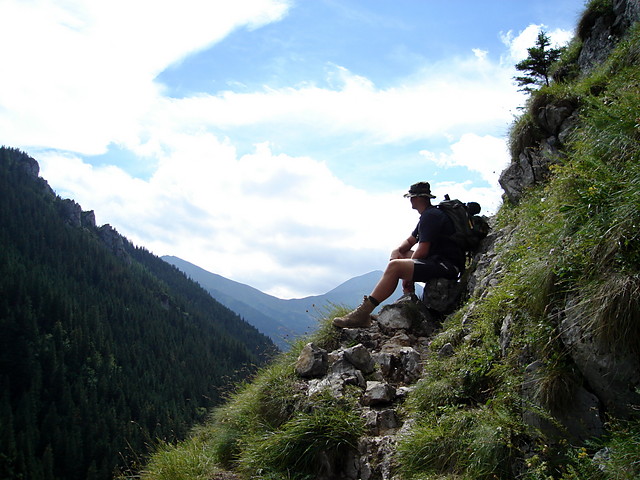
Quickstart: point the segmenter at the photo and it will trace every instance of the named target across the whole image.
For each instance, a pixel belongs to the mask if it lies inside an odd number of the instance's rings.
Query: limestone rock
[[[95,212],[92,210],[88,211],[83,211],[81,215],[81,223],[83,227],[85,227],[93,229],[96,227]]]
[[[426,283],[424,288],[422,302],[429,308],[445,315],[453,312],[459,304],[461,299],[461,295],[464,289],[464,282],[442,278],[437,279],[433,279]]]
[[[640,359],[637,354],[631,353],[599,341],[589,329],[584,327],[582,321],[584,315],[578,306],[571,306],[565,309],[569,313],[561,322],[560,326],[561,338],[568,350],[571,357],[593,391],[604,404],[608,410],[623,417],[630,414],[633,406],[640,404],[640,395],[637,390],[640,386]]]
[[[382,340],[383,336],[378,322],[373,322],[372,326],[368,328],[345,328],[340,330],[340,343],[343,345],[363,344],[368,350],[375,350]]]
[[[411,320],[402,314],[402,306],[397,304],[391,304],[389,305],[385,305],[375,319],[382,327],[390,330],[405,329],[411,329]]]
[[[362,399],[362,404],[371,406],[374,405],[389,404],[395,397],[395,388],[386,382],[367,381],[366,386],[366,390]]]
[[[420,353],[412,347],[398,347],[391,349],[386,349],[380,352],[373,354],[373,357],[380,367],[381,374],[386,381],[396,384],[409,383],[415,382],[420,376],[422,372],[422,363]]]
[[[513,318],[511,314],[508,314],[504,317],[500,331],[499,340],[502,356],[506,356],[509,347],[511,342],[512,334]]]
[[[369,408],[365,408],[363,415],[365,419],[365,426],[372,435],[379,435],[392,433],[401,426],[401,422],[395,410],[396,409],[389,408],[378,410]]]
[[[398,331],[394,336],[387,341],[385,341],[382,347],[381,351],[391,351],[396,350],[402,347],[414,345],[417,340],[415,336],[410,335],[403,331]]]
[[[364,345],[359,344],[344,350],[344,358],[364,374],[372,373],[375,369],[375,363],[371,355]]]
[[[439,326],[440,318],[436,318],[416,295],[412,294],[404,296],[394,303],[384,306],[375,318],[380,330],[388,335],[395,335],[397,330],[404,330],[419,336],[430,336]]]
[[[446,357],[450,357],[454,355],[455,351],[453,346],[451,343],[447,343],[442,346],[438,352],[438,356],[443,358]]]
[[[295,366],[295,371],[300,377],[311,378],[326,375],[328,368],[328,356],[327,351],[318,347],[312,343],[307,343],[302,349]]]
[[[110,224],[106,224],[98,228],[98,236],[109,249],[116,255],[124,259],[127,259],[130,263],[130,259],[126,251],[125,244],[128,240],[117,232]]]
[[[358,475],[355,477],[348,477],[360,480],[391,480],[394,478],[392,474],[393,462],[396,442],[392,436],[375,436],[363,438],[359,443],[358,450],[360,457],[357,467]]]
[[[366,384],[366,382],[360,371],[354,369],[354,373],[331,373],[324,377],[309,380],[308,385],[307,395],[311,397],[326,390],[330,391],[334,397],[339,398],[344,394],[345,386],[352,385],[364,388]]]
[[[582,48],[578,59],[578,63],[582,72],[587,73],[591,71],[604,61],[620,39],[624,36],[629,27],[636,21],[640,20],[640,5],[637,0],[612,0],[612,15],[595,16],[587,20],[580,34],[582,38]]]
[[[519,155],[516,161],[513,161],[500,175],[499,182],[505,193],[508,200],[516,204],[528,188],[538,183],[542,182],[547,178],[549,171],[549,167],[556,162],[557,150],[549,141],[543,141],[538,148],[527,147]]]
[[[597,397],[578,384],[571,396],[571,403],[570,407],[562,409],[552,406],[540,405],[537,395],[540,379],[539,374],[542,364],[539,360],[530,364],[526,369],[522,388],[523,404],[523,420],[528,424],[535,427],[552,440],[559,441],[566,440],[568,435],[570,440],[581,441],[602,435],[604,431],[604,425],[600,415],[600,403]],[[550,409],[549,414],[553,417],[554,422],[539,414],[538,409],[532,409],[530,405],[536,405],[545,409]]]
[[[81,218],[82,210],[79,204],[72,200],[68,199],[65,199],[60,202],[61,210],[66,222],[70,225],[74,227],[81,227]]]
[[[572,115],[576,108],[576,104],[567,100],[563,100],[553,103],[547,104],[538,109],[536,116],[536,123],[547,135],[556,136],[558,135],[565,120]]]
[[[402,347],[399,351],[400,362],[402,366],[403,376],[402,383],[412,383],[417,381],[422,373],[422,364],[420,355],[413,347]]]

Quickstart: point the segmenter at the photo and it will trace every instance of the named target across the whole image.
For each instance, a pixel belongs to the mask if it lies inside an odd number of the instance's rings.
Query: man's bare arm
[[[429,253],[431,242],[419,242],[417,247],[412,256],[412,259],[423,259],[427,257]]]
[[[417,238],[410,236],[402,242],[399,247],[392,251],[390,259],[394,259],[411,258],[412,252],[411,254],[411,249],[417,242]]]

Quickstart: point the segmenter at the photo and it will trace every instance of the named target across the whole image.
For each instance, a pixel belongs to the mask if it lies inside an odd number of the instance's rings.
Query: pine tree
[[[550,39],[544,31],[540,31],[534,47],[528,48],[528,57],[515,65],[516,70],[527,73],[526,75],[514,77],[521,91],[531,92],[536,89],[532,87],[550,86],[550,70],[552,66],[560,57],[566,47],[556,48],[549,48],[551,44]]]

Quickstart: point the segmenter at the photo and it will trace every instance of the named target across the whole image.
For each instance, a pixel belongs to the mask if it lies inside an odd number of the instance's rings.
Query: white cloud
[[[509,155],[505,139],[488,135],[482,136],[472,133],[464,133],[458,141],[450,146],[451,153],[442,153],[436,154],[427,150],[419,152],[424,157],[442,167],[463,166],[470,170],[480,173],[483,179],[492,186],[496,186],[501,172],[509,164]]]
[[[280,19],[287,12],[288,2],[284,0],[240,0],[226,3],[222,9],[219,3],[203,0],[184,0],[179,3],[148,0],[114,0],[107,2],[99,0],[70,0],[65,2],[6,0],[0,4],[3,27],[0,31],[0,44],[17,48],[0,48],[0,63],[11,66],[12,75],[0,75],[0,130],[17,145],[39,145],[91,154],[102,153],[110,142],[125,143],[133,142],[140,133],[139,121],[157,100],[162,88],[152,82],[156,75],[173,63],[223,38],[233,30],[242,26],[253,28]]]
[[[432,189],[433,193],[438,197],[437,201],[443,199],[446,193],[452,199],[458,199],[465,203],[470,202],[476,202],[480,204],[481,208],[481,215],[491,216],[496,213],[502,202],[501,198],[497,193],[495,189],[487,187],[473,187],[470,182],[457,183],[449,181],[437,182],[433,184]]]
[[[161,159],[157,172],[147,181],[133,178],[116,167],[95,168],[72,156],[52,153],[41,157],[42,174],[62,196],[71,195],[85,210],[95,209],[98,224],[104,222],[102,212],[108,212],[109,222],[136,244],[142,245],[159,255],[171,254],[193,262],[206,269],[283,297],[323,292],[336,286],[336,278],[345,279],[383,266],[389,251],[410,232],[416,217],[399,191],[372,194],[347,186],[334,176],[323,163],[307,158],[297,158],[273,154],[267,145],[258,145],[254,153],[237,158],[234,148],[208,134],[197,137],[176,137],[170,152]]]
[[[522,102],[522,97],[512,86],[511,73],[488,61],[486,55],[477,53],[466,59],[458,59],[424,68],[401,85],[379,90],[370,80],[354,74],[343,67],[337,67],[333,73],[334,89],[322,88],[315,85],[264,90],[250,93],[223,92],[213,95],[200,95],[182,99],[168,99],[153,113],[156,120],[192,128],[196,125],[225,130],[250,126],[282,124],[313,131],[314,135],[357,134],[366,135],[376,143],[399,142],[421,138],[440,137],[472,129],[495,129],[511,120],[511,112]]]

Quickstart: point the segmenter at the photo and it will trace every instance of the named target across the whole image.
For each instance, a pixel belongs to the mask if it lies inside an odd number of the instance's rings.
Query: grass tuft
[[[357,442],[364,429],[364,420],[356,412],[352,403],[336,399],[327,394],[319,403],[315,403],[308,411],[299,412],[278,429],[248,439],[240,459],[240,468],[251,475],[266,475],[266,478],[285,478],[298,479],[315,478],[325,465],[339,463],[346,458],[347,452],[357,449]]]
[[[608,275],[603,281],[593,285],[583,293],[581,301],[578,305],[582,317],[586,319],[585,326],[595,333],[597,338],[613,349],[619,349],[636,354],[640,353],[640,275],[627,275],[615,272]]]
[[[403,438],[398,446],[398,458],[401,471],[405,478],[435,478],[447,475],[463,475],[476,479],[508,478],[510,474],[510,466],[515,455],[514,438],[516,432],[513,428],[510,414],[486,407],[471,409],[461,409],[454,407],[440,409],[439,415],[427,422],[422,422],[414,428],[411,435]]]

